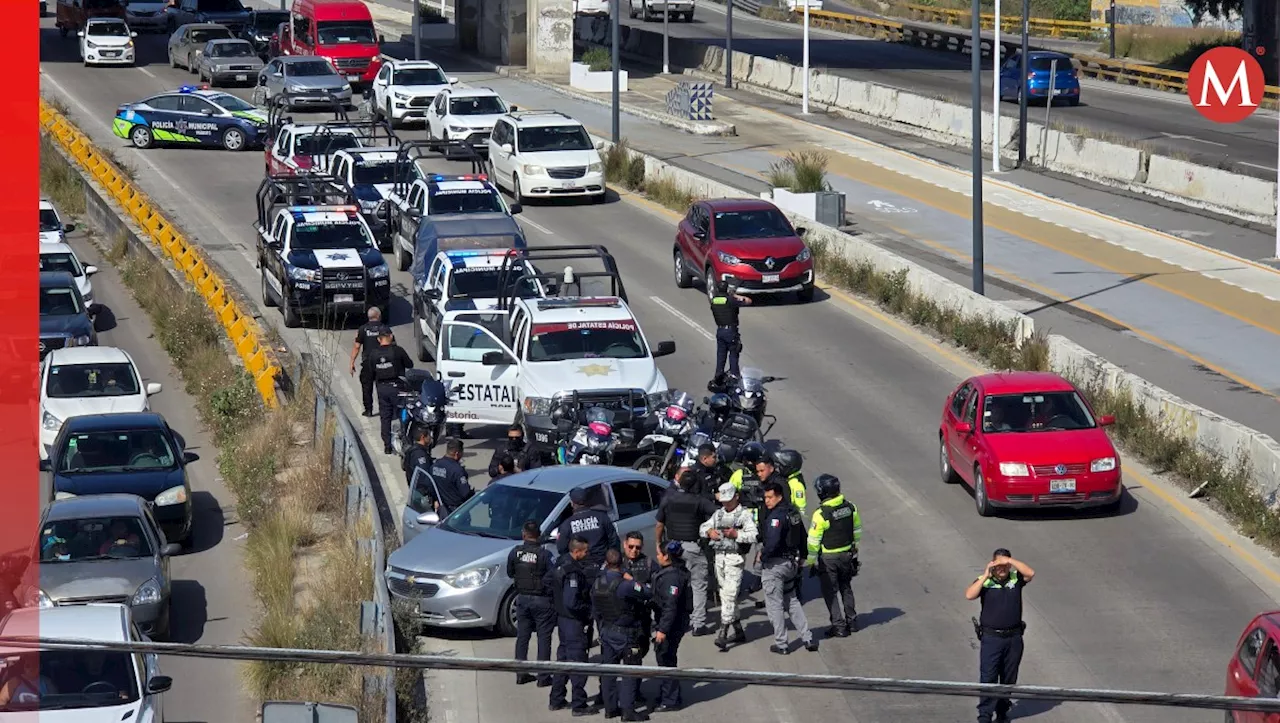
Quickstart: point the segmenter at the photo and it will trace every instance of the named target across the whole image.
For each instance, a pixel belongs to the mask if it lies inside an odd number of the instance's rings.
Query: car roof
[[[92,17],[87,19],[86,24],[95,24],[118,23],[122,24],[126,22],[124,19],[116,17]]]
[[[130,412],[128,413],[111,413],[73,416],[64,421],[64,429],[73,432],[91,432],[96,431],[158,429],[165,427],[164,417],[158,413],[152,412]]]
[[[587,320],[634,320],[634,316],[624,301],[617,297],[575,297],[577,298],[530,299],[522,300],[526,305],[535,324],[553,324]],[[557,307],[556,303],[566,303],[561,307]]]
[[[520,111],[506,114],[520,127],[541,127],[564,126],[569,125],[584,126],[580,121],[557,111]]]
[[[141,516],[146,501],[136,495],[124,494],[101,494],[99,495],[88,495],[56,500],[49,505],[45,514],[45,521],[56,521],[108,516],[108,517]]]
[[[714,212],[724,212],[758,210],[777,210],[776,206],[770,202],[760,199],[724,198],[720,199],[710,199],[703,202]]]
[[[119,348],[110,346],[76,346],[55,349],[50,352],[50,363],[73,365],[84,364],[123,363],[132,363],[131,359],[125,351]]]
[[[226,26],[219,23],[190,23],[182,26],[189,31],[194,30],[223,29],[230,31]]]
[[[39,273],[40,288],[48,288],[67,286],[75,287],[75,279],[69,272],[63,271],[45,271]]]
[[[40,254],[70,254],[75,255],[74,251],[68,244],[61,242],[42,242],[40,245]]]
[[[427,60],[416,60],[394,59],[390,63],[394,69],[425,68],[441,69],[440,64]]]
[[[241,38],[218,38],[208,41],[208,42],[215,45],[220,44],[250,44],[249,41]]]
[[[40,210],[56,210],[52,203],[46,199],[40,199]]]
[[[633,480],[642,479],[665,487],[669,485],[668,481],[654,476],[643,474],[628,468],[599,465],[556,465],[536,468],[504,477],[489,483],[495,485],[517,487],[525,487],[565,494],[580,486],[611,482],[621,480]]]
[[[313,61],[320,61],[328,64],[327,60],[321,56],[311,55],[294,55],[292,56],[278,56],[272,60],[281,61],[284,65]]]
[[[0,634],[13,635],[39,634],[41,638],[60,639],[79,639],[100,642],[128,642],[127,607],[121,604],[92,603],[83,605],[47,608],[20,608],[10,613],[0,624]],[[5,654],[13,654],[19,651],[4,649]]]
[[[1048,392],[1075,391],[1075,387],[1064,378],[1051,372],[1011,371],[984,375],[974,378],[987,394],[995,394],[1029,392]]]
[[[455,87],[444,91],[455,97],[461,98],[470,97],[479,97],[500,96],[500,94],[488,87],[469,87],[461,88]]]

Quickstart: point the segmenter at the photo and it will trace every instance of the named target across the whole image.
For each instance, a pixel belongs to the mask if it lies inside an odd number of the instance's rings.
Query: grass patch
[[[1091,19],[1091,0],[1030,0],[1030,17],[1048,19],[1080,21],[1087,21]],[[890,2],[876,3],[884,6],[884,12],[895,9],[911,13],[906,5],[911,4],[951,10],[971,11],[971,3],[966,0],[914,0],[910,3],[894,1]],[[1002,3],[1002,17],[1021,18],[1021,3]],[[981,0],[981,12],[987,14],[994,13],[994,0]]]
[[[433,5],[421,4],[419,7],[419,19],[421,24],[438,24],[447,23],[448,20],[439,8]]]
[[[64,216],[81,216],[86,212],[82,177],[62,158],[57,149],[57,142],[45,133],[40,133],[40,162],[39,177],[41,193],[52,201]]]
[[[605,152],[603,160],[607,183],[624,186],[629,190],[640,193],[669,209],[683,213],[696,199],[693,195],[665,178],[647,179],[645,160],[643,155],[631,151],[627,139],[623,138],[619,143],[610,145]]]
[[[795,193],[813,193],[833,190],[826,180],[826,170],[829,163],[829,156],[819,151],[791,151],[782,160],[772,163],[766,174],[766,178],[773,188],[782,188]]]
[[[1187,71],[1197,57],[1210,48],[1226,45],[1239,47],[1242,34],[1213,28],[1183,28],[1123,25],[1117,26],[1116,41],[1116,54],[1118,58],[1130,58],[1148,61],[1169,69]],[[1109,53],[1109,42],[1101,42],[1098,47],[1099,52]]]
[[[114,166],[121,176],[128,180],[134,180],[134,170],[119,158],[114,149],[109,148],[97,147],[99,154]]]
[[[580,62],[587,65],[591,72],[599,72],[610,71],[612,68],[612,55],[610,51],[602,47],[592,47],[582,54]]]

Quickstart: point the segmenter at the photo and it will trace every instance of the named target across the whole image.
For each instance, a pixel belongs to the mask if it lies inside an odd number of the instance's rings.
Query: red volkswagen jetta
[[[710,297],[731,279],[737,282],[738,292],[745,295],[795,293],[801,302],[811,301],[814,290],[814,268],[810,250],[800,238],[806,229],[793,227],[785,215],[769,201],[750,199],[715,199],[694,203],[678,226],[673,252],[674,276],[678,288],[690,288],[696,276],[702,279]]]
[[[949,483],[966,482],[973,490],[978,515],[988,516],[998,507],[1068,506],[1117,508],[1123,492],[1120,457],[1104,429],[1115,422],[1112,416],[1097,416],[1072,384],[1056,374],[1037,372],[1004,372],[973,377],[965,381],[945,400],[939,432],[939,458],[942,478]]]

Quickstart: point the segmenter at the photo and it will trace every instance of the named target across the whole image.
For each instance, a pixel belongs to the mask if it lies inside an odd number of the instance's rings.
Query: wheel
[[[141,149],[147,149],[152,147],[154,143],[154,137],[150,129],[146,126],[136,125],[130,131],[129,137],[135,147]]]
[[[514,204],[524,205],[523,195],[522,194],[520,184],[520,180],[518,174],[513,173],[512,178],[512,184],[511,193]]]
[[[404,249],[404,245],[397,240],[393,239],[396,266],[399,271],[406,271],[410,268],[412,261],[412,255]]]
[[[653,453],[649,453],[641,456],[633,465],[631,469],[656,476],[661,476],[662,469],[661,468],[666,455]]]
[[[245,134],[240,128],[234,127],[229,127],[222,133],[221,143],[224,149],[230,151],[241,151],[246,147],[247,141]]]
[[[413,337],[416,359],[421,362],[432,362],[431,356],[425,350],[424,339],[421,326],[421,318],[418,312],[416,301],[414,303],[414,309],[412,317]]]
[[[284,324],[288,328],[296,328],[301,326],[301,315],[293,305],[289,302],[287,294],[282,294],[282,302],[281,307]]]
[[[1074,107],[1079,105],[1080,101],[1079,97],[1073,97],[1068,100],[1068,105]]]
[[[815,292],[815,288],[812,284],[808,286],[803,287],[801,291],[797,292],[797,301],[800,303],[809,303],[813,300]]]
[[[277,302],[271,297],[269,286],[267,280],[266,271],[262,269],[261,276],[261,293],[264,306],[268,308],[273,308],[277,306]]]
[[[693,23],[693,12],[691,11],[684,14],[683,18],[684,22],[689,23]]]
[[[719,289],[714,277],[714,272],[711,266],[709,264],[704,271],[704,285],[707,293],[708,299],[713,299]]]
[[[388,99],[385,111],[385,119],[387,123],[394,131],[398,126],[392,111],[392,105],[390,99]]]
[[[628,3],[628,15],[631,20],[637,18],[639,14],[632,3]]]
[[[197,67],[196,67],[191,54],[188,54],[185,62],[186,68],[189,73],[197,73]]]
[[[978,515],[982,517],[988,517],[992,515],[994,510],[987,495],[987,491],[985,487],[985,480],[979,466],[975,465],[974,472],[974,495],[975,505]]]
[[[673,254],[673,266],[676,288],[687,289],[692,285],[692,276],[688,271],[686,267],[683,255],[678,249]]]
[[[180,67],[174,58],[170,49],[166,49],[166,53],[170,67],[175,68]]]
[[[962,480],[952,467],[950,463],[945,437],[940,432],[939,437],[939,456],[940,470],[942,481],[947,484],[955,484]]]
[[[500,605],[497,619],[496,630],[502,635],[508,637],[514,637],[516,634],[516,617],[515,604],[516,596],[514,588],[504,596]]]

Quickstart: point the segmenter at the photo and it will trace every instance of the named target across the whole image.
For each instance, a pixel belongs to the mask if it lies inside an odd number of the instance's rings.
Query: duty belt
[[[1010,628],[997,628],[986,626],[982,627],[983,633],[994,635],[998,637],[1011,637],[1024,633],[1026,626],[1024,622],[1017,626]]]

